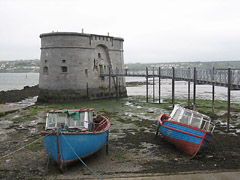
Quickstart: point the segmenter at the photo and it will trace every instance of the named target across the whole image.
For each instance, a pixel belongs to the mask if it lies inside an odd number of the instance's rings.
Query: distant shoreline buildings
[[[39,59],[36,59],[32,60],[23,60],[5,61],[0,61],[0,72],[5,73],[3,72],[10,73],[24,73],[33,72],[38,73],[40,68],[40,61]]]

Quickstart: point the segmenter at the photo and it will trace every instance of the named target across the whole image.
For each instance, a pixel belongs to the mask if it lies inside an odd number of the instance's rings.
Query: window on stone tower
[[[62,66],[62,68],[61,66],[62,72],[67,72],[67,67],[66,66]]]
[[[88,76],[88,69],[85,69],[85,75]]]
[[[45,66],[43,68],[43,74],[46,75],[48,74],[48,68],[49,67]]]
[[[66,63],[66,60],[62,60],[62,63]]]
[[[98,53],[98,58],[101,58],[101,53]]]

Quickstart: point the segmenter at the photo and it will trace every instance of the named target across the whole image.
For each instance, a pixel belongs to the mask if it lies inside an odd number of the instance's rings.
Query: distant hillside
[[[229,68],[240,69],[240,60],[238,61],[221,61],[203,62],[182,62],[164,63],[130,63],[125,65],[127,65],[129,69],[144,69],[147,67],[154,67],[169,68],[173,67],[180,68],[189,68],[187,67],[193,68],[193,67],[205,69],[213,68]]]
[[[154,67],[159,68],[157,67],[165,68],[169,68],[173,67],[180,68],[189,68],[187,67],[193,68],[193,67],[205,69],[213,68],[227,68],[240,69],[240,60],[238,61],[222,61],[202,62],[182,62],[162,63],[129,63],[125,65],[128,66],[128,69],[146,69],[146,67]],[[0,61],[0,73],[7,72],[25,72],[23,73],[30,72],[39,72],[40,66],[40,62],[39,58],[34,60],[25,60],[5,61]]]
[[[23,60],[7,61],[0,61],[0,71],[1,73],[6,72],[39,72],[40,64],[40,60],[36,59],[34,60]]]

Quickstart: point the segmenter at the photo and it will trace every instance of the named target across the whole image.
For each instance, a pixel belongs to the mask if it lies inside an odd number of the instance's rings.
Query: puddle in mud
[[[151,149],[156,148],[158,148],[158,145],[145,142],[141,142],[140,147],[141,147],[140,152],[141,153],[151,155],[152,154],[153,156]]]
[[[34,105],[37,101],[38,96],[36,96],[34,97],[28,98],[18,102],[10,103],[5,105],[5,107],[14,108],[18,107],[20,108],[24,108]]]

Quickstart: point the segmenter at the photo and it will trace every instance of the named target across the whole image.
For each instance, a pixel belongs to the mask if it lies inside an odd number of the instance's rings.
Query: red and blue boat
[[[158,119],[158,126],[156,135],[160,132],[163,138],[175,145],[179,149],[191,157],[195,157],[197,153],[203,149],[210,140],[215,127],[214,123],[212,123],[210,117],[196,111],[190,110],[182,107],[178,105],[176,105],[173,110],[170,116],[165,114],[161,114]]]
[[[68,164],[74,161],[81,160],[81,159],[91,155],[100,150],[105,144],[108,145],[108,138],[110,125],[110,121],[105,117],[101,115],[95,116],[92,109],[81,108],[83,109],[56,110],[47,111],[45,132],[40,133],[44,136],[43,139],[44,145],[46,150],[48,154],[52,159],[58,163],[60,170],[62,170],[64,164]]]

